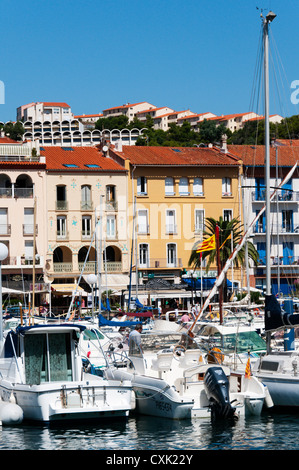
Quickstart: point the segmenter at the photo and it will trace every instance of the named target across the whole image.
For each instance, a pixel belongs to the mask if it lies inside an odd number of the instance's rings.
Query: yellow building
[[[241,217],[242,211],[240,189],[241,161],[225,150],[213,147],[197,147],[189,148],[118,146],[109,150],[110,156],[123,164],[128,171],[128,199],[131,230],[136,242],[135,244],[138,274],[140,287],[151,278],[165,280],[172,284],[180,284],[182,269],[187,270],[191,250],[195,242],[202,238],[205,218],[210,217],[217,219],[221,216],[228,219]],[[135,232],[132,222],[135,213]],[[210,274],[216,276],[216,266],[214,271]]]

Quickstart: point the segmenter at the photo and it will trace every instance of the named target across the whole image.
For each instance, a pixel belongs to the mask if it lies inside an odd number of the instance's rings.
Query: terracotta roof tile
[[[47,170],[74,171],[89,171],[93,172],[104,171],[113,171],[111,172],[125,171],[125,169],[111,158],[103,156],[102,152],[96,147],[64,147],[50,146],[48,147],[41,147],[41,155],[46,155],[46,164]]]
[[[265,162],[265,145],[228,145],[228,149],[230,153],[238,157],[243,161],[244,165],[251,166],[264,166]],[[278,148],[278,154],[277,158],[279,166],[292,167],[299,159],[299,146],[295,147],[279,145]],[[275,147],[270,146],[270,166],[276,166],[276,154]]]
[[[122,152],[113,150],[119,156],[135,165],[159,165],[163,166],[168,165],[190,166],[199,165],[205,166],[234,165],[238,165],[238,158],[223,152],[216,148],[200,147],[175,147],[131,146],[123,146]]]

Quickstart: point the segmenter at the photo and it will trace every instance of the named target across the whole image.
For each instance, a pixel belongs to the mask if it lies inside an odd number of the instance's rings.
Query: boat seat
[[[170,370],[172,361],[173,359],[173,353],[171,352],[158,352],[157,354],[157,358],[152,361],[152,368],[155,370],[162,371],[166,371]]]
[[[185,351],[183,356],[180,361],[181,368],[182,367],[191,367],[199,364],[203,362],[202,353],[203,352],[199,349],[190,349]]]

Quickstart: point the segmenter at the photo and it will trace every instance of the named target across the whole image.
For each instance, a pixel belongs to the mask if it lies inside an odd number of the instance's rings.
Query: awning
[[[107,274],[107,286],[109,290],[113,290],[118,291],[124,289],[126,289],[130,282],[130,278],[129,275],[121,274]],[[102,286],[102,290],[105,290],[106,286],[106,276],[103,272],[101,280]]]
[[[58,295],[72,295],[77,290],[77,294],[83,296],[87,296],[87,292],[84,291],[81,287],[74,283],[75,284],[51,284],[51,291],[57,294]]]

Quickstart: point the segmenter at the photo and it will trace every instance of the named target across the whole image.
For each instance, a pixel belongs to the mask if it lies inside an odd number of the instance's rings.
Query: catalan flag
[[[200,252],[210,251],[216,249],[216,243],[215,234],[205,240],[200,244],[199,248],[197,248],[196,253],[202,253]]]
[[[225,240],[220,247],[220,249],[224,246],[227,240],[231,239],[231,235],[232,237],[231,232],[230,234]]]
[[[251,374],[251,368],[250,361],[250,357],[248,357],[248,358],[245,370],[245,378],[250,378]]]

